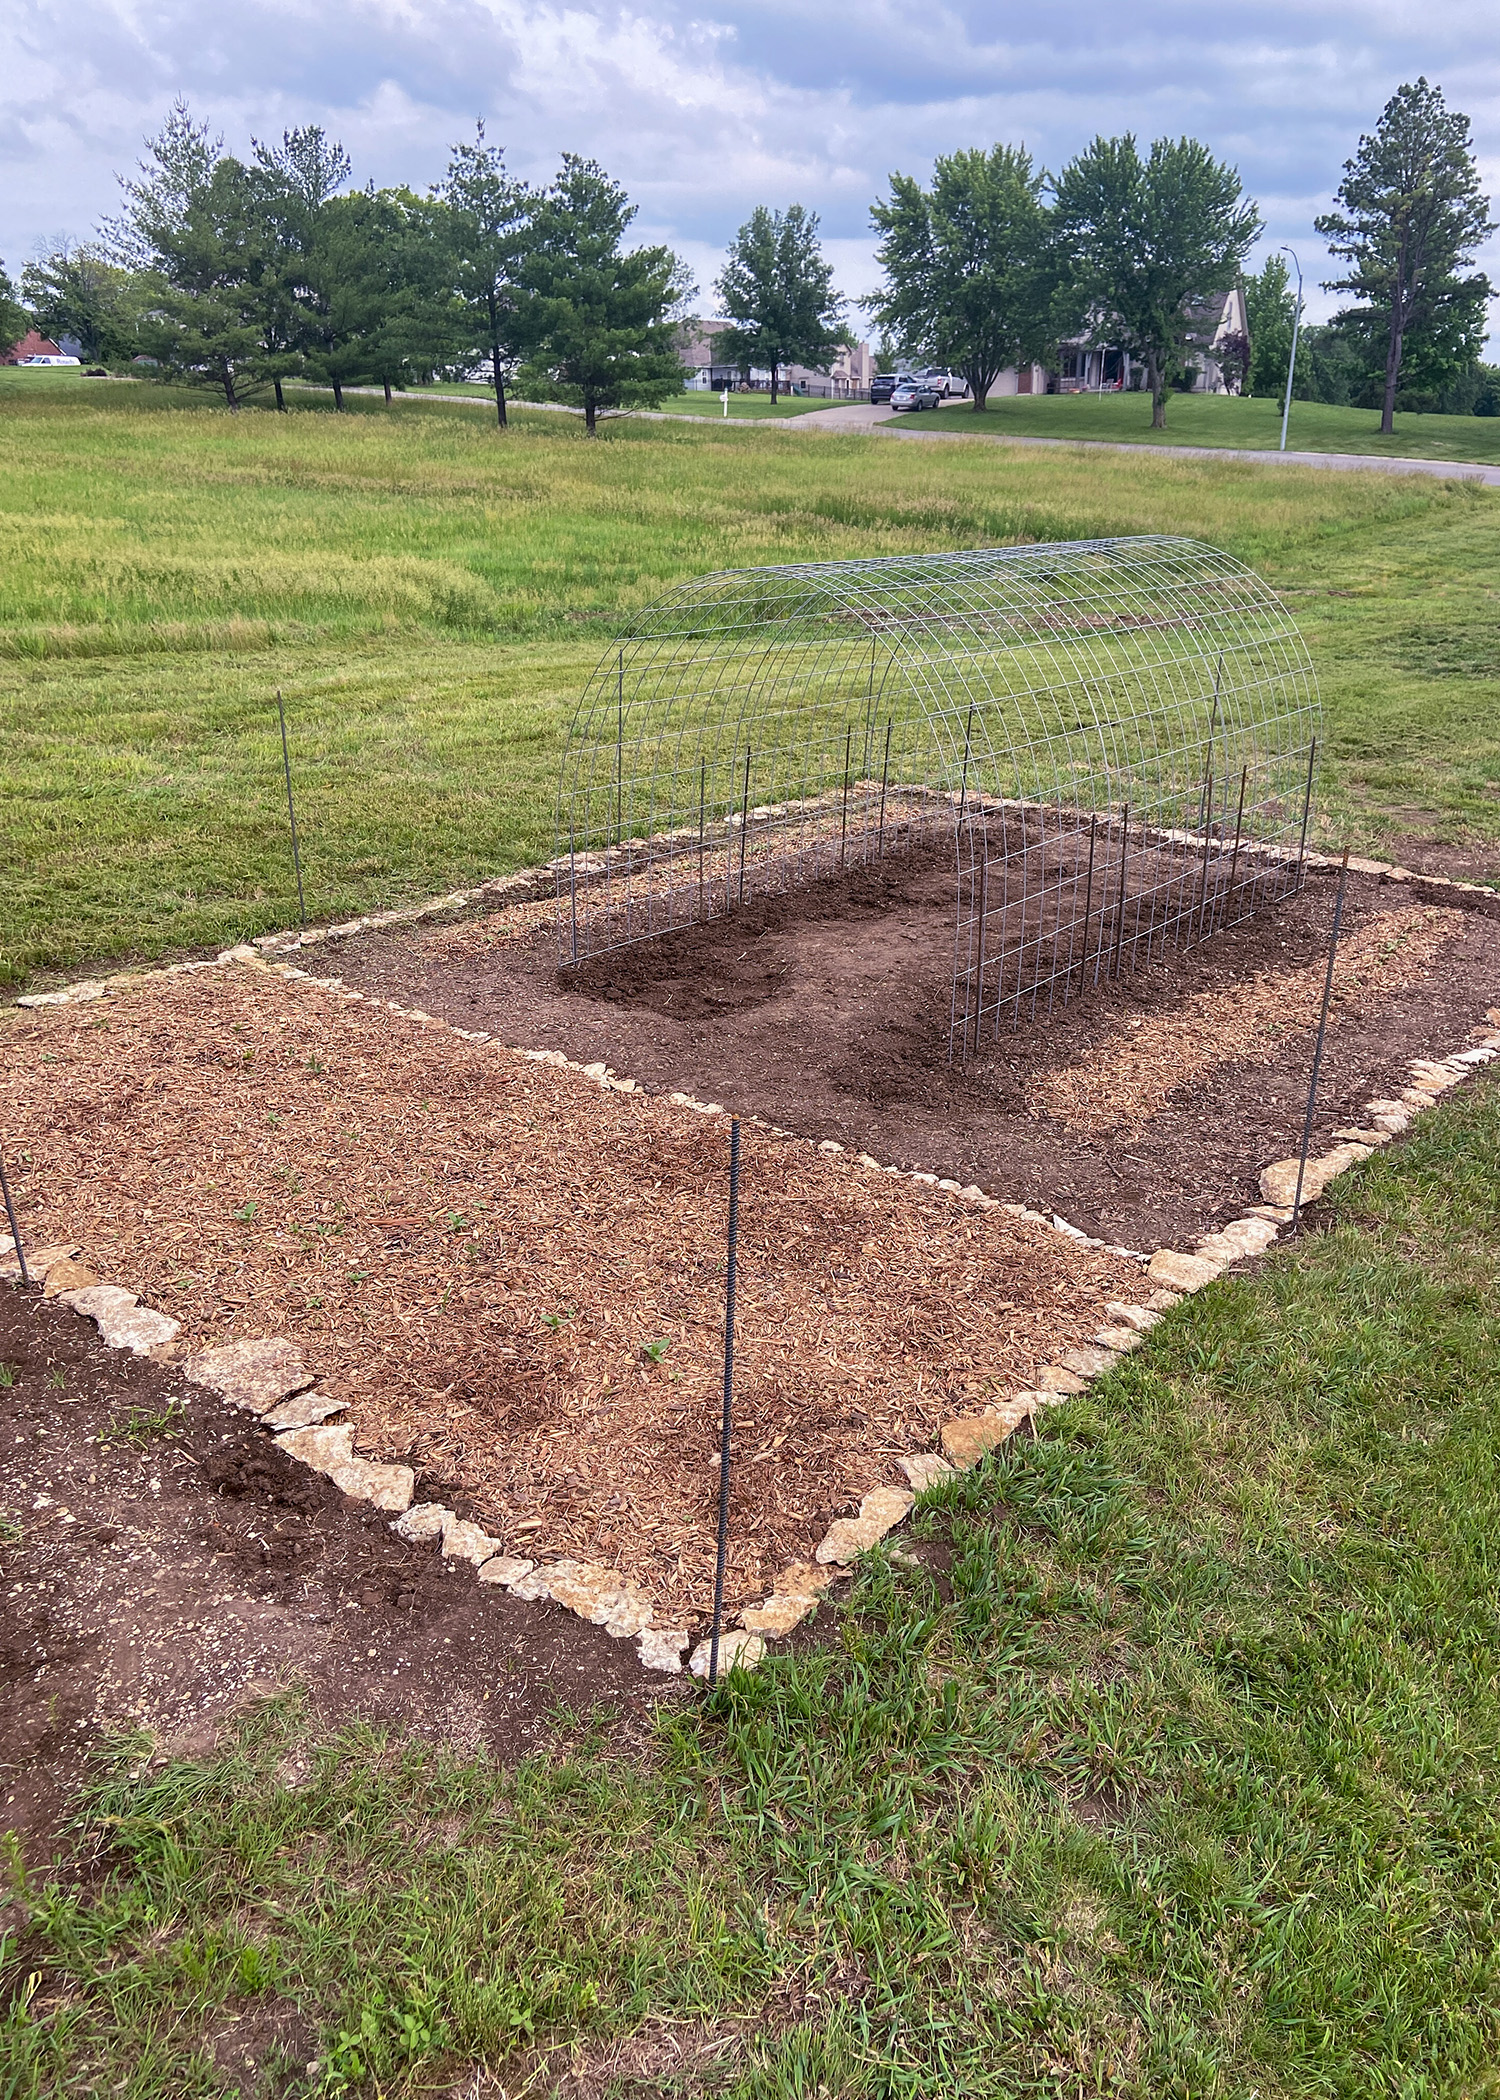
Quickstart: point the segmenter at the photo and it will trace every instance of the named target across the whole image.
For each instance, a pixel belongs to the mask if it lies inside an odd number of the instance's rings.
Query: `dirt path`
[[[233,1713],[279,1689],[302,1683],[323,1721],[361,1716],[511,1760],[545,1740],[559,1700],[583,1711],[600,1698],[637,1716],[681,1682],[643,1676],[633,1650],[552,1605],[523,1605],[390,1534],[386,1521],[278,1452],[259,1428],[158,1365],[103,1347],[89,1321],[13,1286],[0,1285],[0,1432],[6,1459],[0,1490],[0,1579],[6,1596],[0,1654],[0,1828],[15,1829],[33,1861],[45,1857],[92,1753],[107,1736],[144,1730],[161,1750],[202,1755]]]

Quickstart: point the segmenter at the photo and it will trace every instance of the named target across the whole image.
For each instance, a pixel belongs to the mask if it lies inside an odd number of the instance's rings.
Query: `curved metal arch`
[[[1294,622],[1253,572],[1221,551],[1187,539],[1151,536],[717,572],[686,582],[632,618],[586,688],[571,726],[560,782],[557,864],[564,963],[735,910],[743,901],[940,837],[954,846],[957,890],[951,1036],[955,1048],[1153,955],[1170,940],[1199,940],[1299,882],[1320,719],[1312,664]]]

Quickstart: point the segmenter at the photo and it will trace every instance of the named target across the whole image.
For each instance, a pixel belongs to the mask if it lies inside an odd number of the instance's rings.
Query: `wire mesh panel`
[[[558,851],[561,957],[565,966],[617,946],[735,912],[749,901],[927,844],[953,851],[957,889],[951,1035],[957,1053],[1098,981],[1234,921],[1299,882],[1320,718],[1311,663],[1293,622],[1249,569],[1191,540],[1148,537],[720,573],[692,581],[642,613],[597,669],[573,723],[561,783]]]

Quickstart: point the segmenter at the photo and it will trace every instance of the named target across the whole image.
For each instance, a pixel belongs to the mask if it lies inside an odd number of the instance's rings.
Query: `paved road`
[[[972,439],[1017,446],[1144,453],[1191,461],[1204,459],[1342,471],[1363,471],[1460,479],[1500,488],[1500,465],[1377,455],[1203,447],[1044,437],[983,430],[934,429],[917,414],[896,415],[887,404],[849,403],[781,419],[728,418],[728,427],[843,434],[877,434],[928,441],[965,441]],[[635,411],[637,419],[726,425],[720,415],[687,415],[665,412]],[[483,396],[442,394],[424,389],[416,394],[395,395],[395,400],[447,400],[494,408]],[[577,415],[582,411],[554,404],[512,400],[509,405]],[[379,395],[379,388],[345,388],[346,393]]]
[[[1424,475],[1439,478],[1458,478],[1500,488],[1500,465],[1391,456],[1262,449],[1215,448],[1081,439],[1076,440],[977,430],[971,433],[930,427],[919,413],[894,414],[887,405],[858,403],[812,412],[783,427],[848,433],[878,433],[907,439],[946,440],[973,437],[1009,445],[1115,451],[1136,454],[1144,452],[1185,460],[1211,459],[1334,470]]]

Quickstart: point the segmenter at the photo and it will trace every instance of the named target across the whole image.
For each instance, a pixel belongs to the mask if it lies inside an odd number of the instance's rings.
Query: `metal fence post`
[[[727,1548],[731,1453],[734,1330],[737,1259],[740,1162],[740,1123],[738,1117],[731,1119],[730,1138],[729,1192],[720,1467],[716,1570],[708,1681],[711,1688],[717,1680]]]

